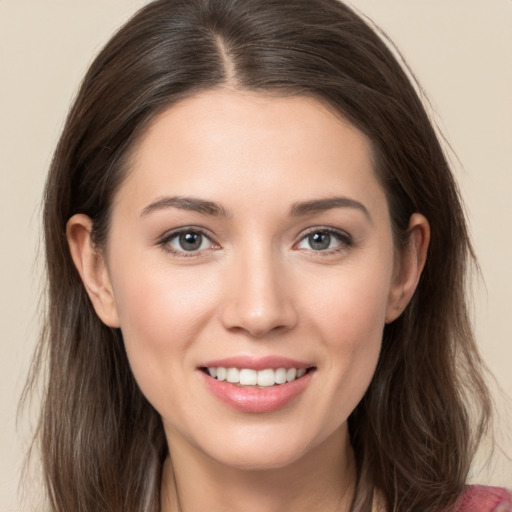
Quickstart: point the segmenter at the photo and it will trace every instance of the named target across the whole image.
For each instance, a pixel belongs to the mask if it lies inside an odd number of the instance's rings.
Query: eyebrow
[[[370,222],[374,222],[367,208],[359,201],[346,197],[329,197],[331,198],[320,199],[295,203],[292,207],[290,212],[291,216],[301,216],[313,213],[320,213],[324,211],[336,208],[352,208],[361,211]]]
[[[169,197],[161,197],[152,202],[142,210],[141,216],[145,216],[155,211],[171,208],[175,208],[192,211],[205,215],[228,217],[228,213],[222,206],[214,202],[193,197],[171,196]],[[302,216],[313,213],[319,213],[336,208],[352,208],[361,211],[370,222],[374,222],[367,208],[360,201],[345,197],[331,197],[329,198],[319,199],[295,203],[290,210],[290,215],[294,217]]]
[[[205,215],[218,216],[227,216],[226,210],[221,206],[214,202],[192,197],[173,196],[171,197],[161,197],[152,202],[141,211],[141,216],[145,216],[155,211],[170,208],[175,208],[192,211]]]

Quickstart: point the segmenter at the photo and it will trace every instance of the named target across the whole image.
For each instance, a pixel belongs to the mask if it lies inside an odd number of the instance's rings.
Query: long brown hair
[[[475,448],[489,421],[490,405],[467,311],[466,280],[473,255],[457,188],[433,127],[418,96],[418,89],[378,32],[341,2],[334,0],[157,0],[144,7],[115,35],[91,65],[69,115],[52,162],[44,197],[44,228],[48,281],[46,321],[34,362],[34,375],[45,375],[45,392],[38,432],[50,511],[55,512],[158,511],[162,463],[168,452],[160,417],[141,393],[130,371],[120,330],[106,327],[95,314],[69,253],[65,234],[68,218],[81,212],[93,219],[93,240],[100,249],[108,236],[111,201],[123,180],[133,145],[155,114],[198,91],[228,86],[280,95],[309,95],[323,101],[367,135],[373,144],[376,172],[386,191],[397,245],[403,243],[411,214],[418,211],[428,218],[432,231],[427,263],[415,295],[403,315],[385,328],[380,360],[370,388],[348,420],[357,463],[358,481],[352,511],[370,511],[373,491],[380,491],[391,511],[447,511],[463,490]]]

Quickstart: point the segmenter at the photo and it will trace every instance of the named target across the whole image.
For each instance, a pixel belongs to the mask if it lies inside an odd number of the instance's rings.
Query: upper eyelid
[[[326,232],[332,234],[337,235],[341,237],[352,239],[354,237],[345,230],[328,226],[313,226],[315,227],[308,228],[302,231],[301,232],[298,237],[300,241],[305,237],[313,233],[318,232]]]
[[[184,226],[186,227],[177,228],[169,230],[164,233],[156,239],[158,244],[164,241],[168,241],[170,239],[183,233],[191,232],[195,232],[199,233],[204,236],[205,236],[213,242],[215,242],[215,237],[210,231],[198,226]]]

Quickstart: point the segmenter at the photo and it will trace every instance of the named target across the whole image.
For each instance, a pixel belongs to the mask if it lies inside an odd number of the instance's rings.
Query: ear
[[[430,226],[428,220],[422,215],[418,213],[414,213],[410,218],[407,243],[397,251],[394,275],[388,299],[388,303],[386,313],[386,323],[390,323],[400,316],[410,301],[415,291],[426,261],[428,247],[430,239]]]
[[[88,216],[81,214],[77,214],[70,218],[67,224],[66,234],[72,258],[95,310],[100,319],[109,327],[119,327],[120,323],[113,291],[104,256],[94,245],[91,238],[92,222]]]

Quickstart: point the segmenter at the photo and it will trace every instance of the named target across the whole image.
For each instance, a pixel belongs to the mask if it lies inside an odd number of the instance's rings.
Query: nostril
[[[247,268],[242,280],[237,281],[232,287],[228,286],[228,293],[222,308],[221,317],[224,327],[232,331],[244,331],[255,338],[261,338],[271,332],[281,332],[291,329],[297,322],[297,314],[291,300],[285,295],[286,288],[279,285],[279,276],[273,276],[261,277],[261,274]]]
[[[274,310],[274,311],[252,313],[243,315],[243,312],[233,313],[229,315],[225,315],[223,321],[225,327],[231,331],[245,332],[249,334],[254,338],[261,338],[271,333],[275,334],[287,331],[295,325],[295,315],[286,315]]]

